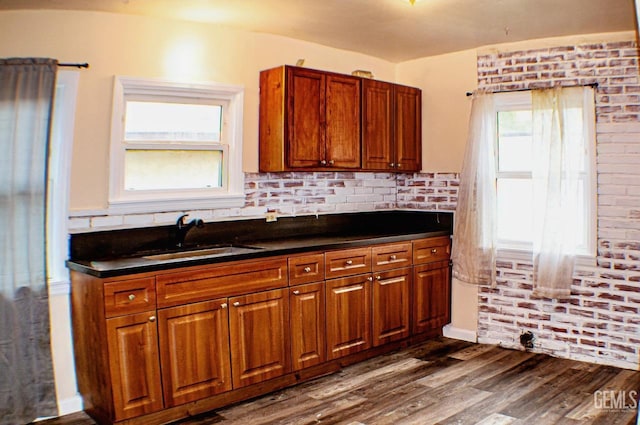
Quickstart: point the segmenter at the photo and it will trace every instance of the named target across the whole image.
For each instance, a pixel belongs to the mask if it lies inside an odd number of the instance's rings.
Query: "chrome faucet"
[[[199,218],[195,218],[186,223],[185,222],[185,218],[189,216],[188,214],[183,214],[177,219],[176,224],[176,238],[175,236],[176,247],[180,248],[183,247],[185,238],[190,229],[194,227],[203,228],[204,224],[203,220]]]

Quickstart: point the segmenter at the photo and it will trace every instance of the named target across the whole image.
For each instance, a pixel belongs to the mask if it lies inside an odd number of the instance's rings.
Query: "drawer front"
[[[438,261],[444,261],[450,258],[451,247],[450,238],[445,236],[446,237],[439,237],[413,241],[413,264],[420,264]]]
[[[371,272],[371,247],[362,248],[332,251],[325,253],[325,275],[327,279]]]
[[[287,286],[287,259],[280,257],[275,259],[265,259],[261,261],[236,264],[165,274],[157,276],[157,303],[160,308],[223,297],[245,294],[283,287]]]
[[[318,254],[307,255],[295,257],[290,257],[288,260],[289,271],[288,269],[289,279],[289,284],[290,286],[301,284],[321,281],[325,279],[325,263],[324,254],[320,253]]]
[[[105,315],[107,318],[127,314],[138,313],[156,309],[155,277],[146,278],[105,283],[104,286],[104,297]]]
[[[372,248],[372,253],[373,271],[379,271],[400,268],[410,266],[412,263],[412,246],[411,242],[402,242],[404,243],[385,244],[387,245],[376,246]]]

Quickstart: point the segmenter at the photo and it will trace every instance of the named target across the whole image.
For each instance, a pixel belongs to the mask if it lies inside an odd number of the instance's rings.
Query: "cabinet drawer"
[[[412,263],[412,246],[411,242],[403,242],[372,247],[372,253],[373,271],[379,271],[400,268],[410,266]]]
[[[417,264],[427,263],[435,261],[443,261],[449,259],[451,246],[449,237],[445,236],[443,237],[439,237],[413,241],[413,261],[414,265]]]
[[[159,308],[173,306],[187,303],[250,293],[279,288],[287,286],[287,259],[281,257],[276,259],[266,259],[259,261],[172,273],[157,276],[157,300]]]
[[[288,260],[289,271],[288,269],[289,279],[289,285],[293,286],[298,284],[315,282],[324,280],[325,264],[324,254],[320,253],[318,254],[307,255],[295,257],[290,257]]]
[[[326,252],[325,256],[325,277],[327,279],[371,272],[371,248],[360,248]]]
[[[107,318],[127,314],[137,313],[156,309],[155,277],[104,283],[104,297],[105,315]]]

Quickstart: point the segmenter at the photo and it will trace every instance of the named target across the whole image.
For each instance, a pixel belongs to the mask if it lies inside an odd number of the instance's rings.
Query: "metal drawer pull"
[[[381,280],[382,279],[380,275],[377,275],[376,278],[377,280]]]
[[[432,255],[433,254],[436,254],[437,252],[437,248],[436,250],[435,248],[431,250]]]
[[[156,316],[150,316],[149,319],[150,322],[155,322],[156,320]]]
[[[320,163],[320,165],[324,165],[323,166],[327,164],[326,160],[321,160]]]
[[[349,266],[353,264],[353,261],[349,259],[350,260],[346,260],[345,263],[348,267]]]
[[[294,290],[293,293],[295,295],[299,295],[300,293],[300,291],[298,290]]]
[[[390,256],[390,260],[394,261],[395,259],[396,261],[397,257],[395,254],[391,254]]]
[[[237,301],[233,303],[233,306],[236,307],[240,306],[240,302]]]
[[[307,266],[307,267],[304,268],[304,272],[307,273],[311,272],[311,268]]]
[[[374,277],[371,276],[367,277],[367,280],[371,282],[372,280],[373,282],[373,278]]]
[[[130,294],[128,297],[129,301],[131,301],[135,300],[136,296],[134,294]]]
[[[220,306],[221,309],[226,309],[228,305],[227,303],[222,303]]]

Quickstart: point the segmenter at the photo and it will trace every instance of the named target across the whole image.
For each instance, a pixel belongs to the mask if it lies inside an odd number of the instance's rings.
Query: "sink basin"
[[[223,246],[219,246],[201,249],[158,254],[142,256],[143,259],[158,261],[164,261],[178,259],[182,259],[206,257],[211,257],[223,255],[237,254],[249,252],[261,249],[260,247],[233,245],[227,245]]]

